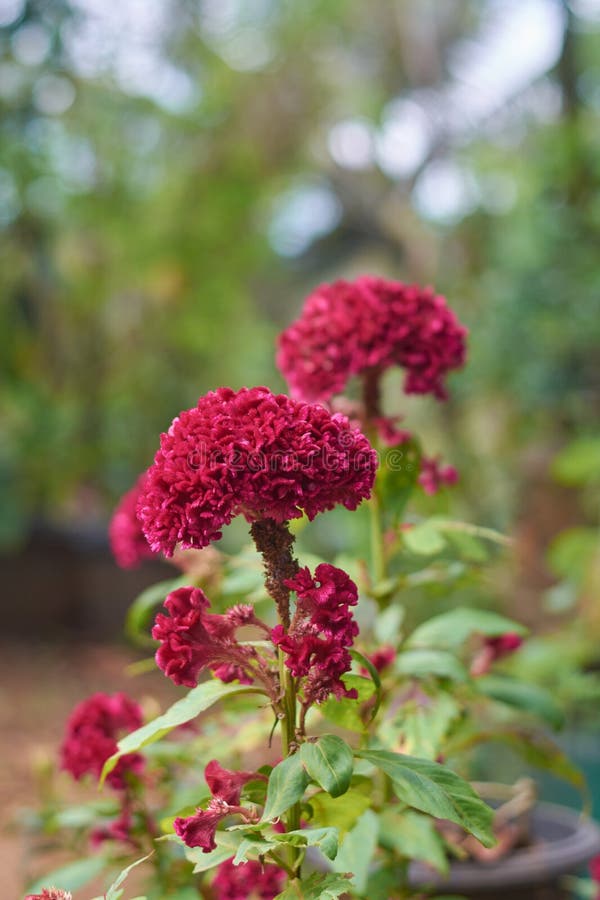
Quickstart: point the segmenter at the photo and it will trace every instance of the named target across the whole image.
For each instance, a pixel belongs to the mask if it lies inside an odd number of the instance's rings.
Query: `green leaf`
[[[333,798],[325,792],[312,796],[309,801],[316,821],[325,826],[332,826],[337,828],[342,839],[363,813],[371,805],[372,783],[370,779],[355,776],[348,791],[340,797]]]
[[[342,873],[352,871],[353,875],[351,881],[357,893],[362,894],[366,889],[371,863],[376,851],[378,841],[379,823],[378,816],[371,810],[366,810],[353,828],[345,837],[333,866],[335,870]]]
[[[378,613],[373,624],[373,632],[377,642],[390,644],[396,646],[400,638],[402,625],[405,617],[405,609],[398,604],[394,604],[383,610]]]
[[[118,742],[118,751],[109,758],[104,765],[101,777],[101,784],[114,768],[121,756],[138,751],[148,744],[158,740],[175,728],[190,721],[202,712],[224,698],[240,694],[256,692],[263,693],[261,689],[249,685],[227,684],[215,679],[201,684],[194,688],[183,698],[174,703],[166,712],[125,737]]]
[[[303,797],[306,788],[309,782],[309,778],[302,764],[300,754],[296,753],[275,766],[269,777],[265,807],[261,822],[272,821],[278,818]]]
[[[382,689],[380,675],[376,668],[373,664],[370,659],[355,649],[351,649],[350,653],[353,659],[358,662],[361,666],[367,670],[375,687],[375,702],[371,710],[370,719],[373,720],[377,714],[382,700]]]
[[[589,482],[600,480],[600,436],[580,438],[572,442],[556,456],[552,464],[552,474],[561,483],[575,486],[584,485]]]
[[[398,856],[411,860],[419,860],[430,865],[439,872],[444,874],[448,871],[449,865],[445,850],[444,842],[437,830],[432,819],[412,810],[406,810],[399,812],[388,808],[381,816],[380,833],[380,842],[386,849],[395,851]]]
[[[406,650],[400,653],[395,660],[395,669],[399,674],[419,679],[432,677],[445,678],[461,682],[466,681],[469,677],[466,669],[460,660],[453,654],[445,650],[416,648]]]
[[[125,621],[125,634],[136,643],[155,647],[156,643],[147,632],[152,615],[156,607],[162,605],[168,594],[175,590],[188,584],[190,579],[190,575],[184,575],[176,578],[163,581],[150,586],[140,593],[129,609]]]
[[[322,827],[324,828],[304,829],[291,831],[281,834],[274,834],[273,839],[279,843],[291,844],[295,846],[316,846],[329,860],[334,860],[337,856],[339,844],[339,833],[336,827]]]
[[[575,527],[564,531],[552,542],[548,555],[548,561],[553,572],[560,577],[571,580],[574,584],[581,585],[587,576],[593,561],[600,553],[600,545],[597,529],[581,527]]]
[[[246,835],[241,841],[233,861],[235,866],[248,860],[248,854],[251,853],[253,858],[257,858],[264,855],[275,847],[273,840],[267,840],[260,835]]]
[[[216,848],[207,854],[200,848],[189,848],[179,841],[176,841],[182,845],[187,860],[195,865],[193,872],[197,874],[207,871],[235,856],[237,852],[241,839],[239,833],[219,832],[215,835]]]
[[[49,885],[55,885],[65,891],[73,892],[83,887],[107,868],[107,861],[103,857],[94,856],[71,863],[53,871],[30,885],[27,892],[31,894],[36,894],[41,892],[43,888]]]
[[[552,728],[560,729],[564,723],[564,713],[550,693],[535,685],[522,682],[508,676],[500,675],[486,675],[475,679],[475,686],[479,692],[490,698],[515,708],[538,716],[548,723]]]
[[[292,881],[284,891],[276,896],[275,900],[335,900],[352,888],[349,879],[339,874],[332,874],[314,873],[306,879]]]
[[[339,797],[348,790],[353,771],[353,754],[351,749],[340,737],[330,734],[321,735],[315,742],[307,742],[302,744],[299,753],[303,765],[311,779],[326,791],[333,797]]]
[[[495,843],[492,831],[493,812],[489,806],[477,796],[469,784],[446,767],[430,761],[381,750],[356,750],[357,756],[370,762],[386,773],[391,778],[397,797],[408,806],[438,818],[449,820],[459,825],[472,834],[485,846],[491,846]]]
[[[429,522],[424,522],[406,529],[402,531],[402,538],[405,546],[414,554],[428,556],[435,555],[442,551],[446,545],[446,541],[443,535]]]
[[[489,555],[487,547],[480,539],[469,533],[455,529],[439,529],[442,530],[448,542],[454,546],[460,557],[470,562],[477,563],[481,563],[485,562],[489,559]]]
[[[361,714],[362,704],[373,696],[375,692],[375,686],[372,679],[357,675],[350,674],[343,676],[342,680],[347,689],[356,689],[359,699],[342,698],[340,701],[332,697],[320,706],[320,712],[325,718],[341,727],[354,732],[362,733],[366,731],[366,724]]]
[[[139,859],[124,869],[120,873],[108,889],[105,896],[105,900],[118,900],[118,899],[122,892],[119,890],[126,880],[131,871],[135,868],[149,859],[154,853],[154,851]]]
[[[430,698],[428,703],[409,701],[401,706],[397,714],[391,722],[387,723],[383,733],[390,736],[392,745],[401,748],[404,753],[421,758],[435,760],[444,750],[445,740],[455,722],[461,717],[462,711],[461,706],[450,694],[440,693],[434,697]]]
[[[492,611],[460,607],[449,612],[438,615],[430,619],[415,629],[407,643],[411,647],[427,647],[450,648],[461,646],[474,632],[493,637],[512,632],[524,636],[528,630],[521,625]]]

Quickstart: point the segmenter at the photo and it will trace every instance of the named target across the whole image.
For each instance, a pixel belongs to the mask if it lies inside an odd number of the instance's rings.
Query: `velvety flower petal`
[[[188,847],[200,847],[204,853],[208,853],[216,848],[215,834],[219,822],[229,814],[228,805],[221,801],[212,799],[207,810],[198,809],[195,815],[188,817],[179,817],[174,820],[174,829],[176,833]]]
[[[254,772],[240,771],[233,771],[222,768],[217,760],[211,760],[205,768],[204,774],[207,784],[213,796],[217,797],[231,805],[239,805],[241,792],[244,785],[250,781],[262,778],[262,776]]]
[[[121,568],[133,568],[139,565],[143,560],[155,557],[156,553],[152,551],[144,534],[136,512],[141,490],[145,476],[145,472],[138,480],[135,486],[122,497],[113,514],[109,527],[109,540],[114,559]]]
[[[98,693],[79,704],[68,719],[65,737],[61,749],[61,766],[78,780],[88,774],[99,777],[105,762],[117,749],[117,740],[124,734],[141,726],[143,721],[141,709],[137,703],[122,693],[111,695]],[[144,767],[144,759],[139,753],[123,756],[106,780],[116,790],[125,790],[130,775],[140,776]]]
[[[446,395],[444,380],[446,373],[464,364],[466,330],[447,306],[445,299],[429,289],[364,275],[353,282],[340,281],[320,286],[307,298],[301,316],[279,337],[277,361],[295,396],[308,401],[326,401],[343,391],[350,377],[371,370],[382,371],[392,366],[402,366],[406,372],[404,388],[407,393],[432,393],[442,400]]]
[[[344,416],[330,413],[324,407],[292,400],[284,395],[274,395],[267,388],[258,387],[235,392],[225,387],[201,397],[196,408],[181,413],[161,439],[161,446],[146,477],[136,510],[151,549],[171,555],[177,543],[187,547],[201,548],[220,537],[222,528],[241,513],[251,522],[265,517],[281,523],[305,514],[310,518],[339,504],[353,510],[370,494],[377,464],[376,455],[363,434],[352,427]]]

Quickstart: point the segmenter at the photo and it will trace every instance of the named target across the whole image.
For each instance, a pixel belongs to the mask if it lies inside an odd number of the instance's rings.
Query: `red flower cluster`
[[[486,674],[495,662],[513,653],[521,647],[523,640],[519,635],[513,632],[509,632],[495,637],[486,637],[483,641],[483,645],[471,664],[470,672],[472,676],[476,677]]]
[[[232,860],[227,860],[218,867],[216,876],[213,881],[212,885],[216,900],[246,900],[250,897],[265,900],[273,900],[283,889],[285,885],[285,871],[272,864],[261,865],[258,861],[251,861],[235,866]]]
[[[138,507],[138,516],[151,548],[171,556],[178,541],[185,547],[201,548],[221,537],[221,529],[237,515],[242,513],[248,521],[269,517],[279,523],[302,516],[303,510],[310,519],[339,503],[353,510],[370,494],[377,464],[376,455],[364,435],[352,429],[344,416],[330,414],[326,409],[271,393],[266,387],[238,390],[221,388],[201,398],[196,408],[181,413],[161,439],[161,446],[147,474]]]
[[[90,835],[90,841],[92,848],[96,849],[102,845],[105,841],[116,841],[136,846],[136,842],[132,836],[132,831],[133,821],[129,807],[125,805],[116,819],[98,826],[93,829]]]
[[[418,478],[418,482],[421,486],[426,494],[431,495],[435,494],[442,486],[455,484],[458,480],[459,476],[457,471],[452,465],[441,465],[438,457],[421,457],[421,468]]]
[[[52,888],[43,888],[41,894],[31,895],[27,895],[23,900],[72,900],[72,893],[59,889],[50,887]]]
[[[61,750],[61,764],[63,769],[71,773],[77,781],[89,773],[99,778],[105,761],[117,751],[118,737],[141,726],[143,721],[140,706],[121,692],[113,695],[98,693],[77,705],[68,720],[66,734]],[[125,791],[129,774],[140,775],[144,765],[143,757],[136,753],[123,756],[106,780],[115,789]]]
[[[391,645],[384,645],[368,656],[369,660],[375,668],[378,673],[382,672],[390,666],[394,661],[396,657],[396,650]]]
[[[235,630],[242,625],[252,624],[265,628],[255,616],[252,606],[237,605],[224,615],[208,613],[211,604],[201,588],[183,587],[170,593],[164,603],[170,615],[158,614],[152,632],[152,637],[162,643],[156,653],[157,666],[177,685],[196,686],[200,672],[210,668],[217,677],[226,682],[237,680],[248,685],[253,682],[252,662],[256,655],[252,648],[242,646],[235,640]]]
[[[447,306],[445,298],[435,294],[431,289],[364,275],[353,282],[340,281],[319,286],[308,298],[301,315],[279,338],[277,361],[295,396],[309,401],[326,400],[343,391],[350,377],[371,370],[380,371],[396,365],[406,369],[405,389],[406,393],[431,393],[443,400],[446,396],[444,376],[464,363],[466,330]]]
[[[286,585],[297,593],[296,610],[288,633],[281,624],[272,629],[271,638],[286,654],[285,663],[295,677],[306,677],[303,688],[305,704],[324,701],[331,694],[338,698],[345,697],[357,698],[356,690],[347,690],[340,677],[350,670],[352,660],[348,648],[352,646],[354,638],[358,633],[358,628],[349,607],[357,604],[358,596],[356,585],[344,571],[329,564],[320,564],[312,577],[308,568],[301,569],[295,577],[286,581]]]
[[[138,480],[133,488],[123,495],[113,514],[109,527],[109,539],[112,552],[118,565],[123,568],[132,568],[137,566],[144,560],[156,556],[149,546],[136,513],[137,507],[145,477],[144,473]]]
[[[174,822],[174,830],[188,847],[200,847],[206,854],[216,848],[215,834],[219,821],[232,814],[241,814],[245,821],[251,821],[254,817],[252,811],[239,805],[243,786],[250,780],[265,779],[260,774],[251,772],[236,772],[224,769],[214,759],[205,767],[205,778],[212,795],[207,810],[197,809],[195,815],[188,817],[177,817]]]

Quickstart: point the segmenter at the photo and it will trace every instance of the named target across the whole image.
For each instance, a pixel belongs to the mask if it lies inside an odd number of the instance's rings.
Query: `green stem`
[[[371,552],[371,558],[374,584],[379,584],[386,580],[387,576],[387,568],[384,543],[383,522],[383,513],[381,501],[375,485],[369,502],[370,520]]]
[[[294,680],[289,670],[285,665],[285,657],[283,651],[279,648],[279,668],[281,685],[284,693],[283,700],[283,716],[281,720],[282,754],[285,759],[295,750],[296,734],[296,688]],[[295,877],[299,878],[301,861],[300,848],[288,845],[289,866]],[[286,826],[288,831],[293,831],[300,828],[300,804],[296,803],[288,811],[286,818]]]

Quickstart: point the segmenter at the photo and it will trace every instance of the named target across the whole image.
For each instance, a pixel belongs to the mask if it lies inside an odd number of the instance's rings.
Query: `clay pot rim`
[[[555,881],[560,876],[574,873],[600,853],[600,827],[588,817],[569,808],[553,804],[540,803],[531,812],[533,832],[540,837],[540,842],[532,846],[515,850],[504,858],[493,863],[484,863],[472,861],[453,863],[448,876],[439,875],[422,863],[414,863],[410,865],[409,880],[412,887],[432,886],[459,893],[471,890],[482,891],[500,888],[536,886]],[[547,824],[560,826],[571,831],[567,836],[556,839],[544,838],[540,831]]]

